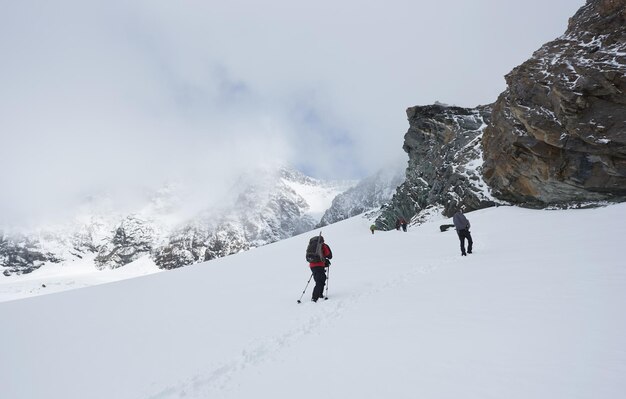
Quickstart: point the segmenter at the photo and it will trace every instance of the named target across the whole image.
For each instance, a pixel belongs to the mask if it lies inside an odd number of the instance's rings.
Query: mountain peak
[[[355,181],[327,181],[311,177],[280,162],[269,162],[241,174],[226,197],[221,200],[202,206],[202,198],[187,197],[194,192],[181,183],[169,183],[144,198],[134,211],[115,209],[114,203],[108,195],[93,196],[77,210],[75,219],[60,226],[52,225],[43,226],[17,234],[2,233],[0,240],[0,267],[6,275],[29,273],[50,263],[63,264],[79,259],[89,267],[113,269],[125,266],[143,257],[149,256],[159,268],[169,269],[228,255],[273,242],[313,229],[335,196],[353,186]],[[93,259],[90,265],[86,259]]]

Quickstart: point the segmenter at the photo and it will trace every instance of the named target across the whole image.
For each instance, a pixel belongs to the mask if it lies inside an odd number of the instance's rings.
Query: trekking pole
[[[326,293],[324,299],[327,300],[328,298],[328,289],[329,285],[330,271],[330,267],[327,267],[328,271],[328,274],[326,282]]]
[[[306,285],[304,290],[303,291],[301,296],[297,301],[297,303],[301,303],[301,300],[313,276],[313,273],[312,273]]]

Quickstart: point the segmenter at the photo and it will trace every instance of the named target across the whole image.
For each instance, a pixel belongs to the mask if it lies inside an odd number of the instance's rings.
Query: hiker
[[[321,243],[321,247],[320,251],[322,256],[317,258],[320,260],[314,260],[309,264],[316,284],[313,290],[312,301],[316,303],[319,298],[324,298],[323,294],[326,278],[326,267],[330,267],[330,260],[332,257],[332,252],[329,246],[324,243],[324,238],[319,234],[319,242]]]
[[[373,235],[376,228],[375,224],[372,224],[370,227],[371,232]]]
[[[462,256],[466,256],[465,245],[465,240],[467,237],[468,244],[467,253],[471,254],[472,252],[473,241],[469,230],[470,228],[470,223],[463,213],[464,206],[456,212],[453,217],[453,222],[457,232],[460,241],[460,245]]]
[[[396,219],[395,227],[397,231],[398,230],[399,231],[401,226],[400,219]]]
[[[403,217],[400,221],[401,226],[404,232],[407,232],[407,223],[405,219]]]

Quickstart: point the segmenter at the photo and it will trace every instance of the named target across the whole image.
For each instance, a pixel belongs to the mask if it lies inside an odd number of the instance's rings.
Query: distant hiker
[[[330,260],[332,257],[332,252],[329,246],[324,243],[324,239],[321,234],[310,239],[306,257],[312,271],[314,280],[316,284],[313,290],[312,299],[313,302],[317,302],[318,298],[323,298],[323,292],[326,280],[326,267],[330,266]]]
[[[470,223],[463,213],[461,208],[454,214],[453,218],[453,222],[457,232],[460,241],[460,245],[462,256],[466,256],[465,245],[465,240],[467,237],[468,243],[467,253],[471,254],[472,252],[473,241],[469,230],[470,228]]]
[[[374,224],[373,223],[370,227],[371,232],[373,235],[376,228],[376,225]]]
[[[398,230],[399,232],[401,225],[400,219],[396,219],[395,227],[397,231]]]
[[[400,221],[401,226],[404,232],[408,231],[407,230],[407,223],[405,219],[403,217]]]

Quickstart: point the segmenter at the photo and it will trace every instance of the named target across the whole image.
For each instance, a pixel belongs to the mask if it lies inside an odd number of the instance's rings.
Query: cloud
[[[1,220],[58,212],[87,192],[116,190],[122,193],[161,184],[165,179],[184,178],[210,187],[214,197],[239,171],[264,160],[284,160],[322,177],[359,178],[394,158],[402,157],[402,140],[407,127],[405,108],[440,101],[468,106],[492,102],[504,88],[503,76],[541,45],[565,31],[567,19],[584,1],[565,0],[520,2],[485,0],[470,2],[459,0],[445,3],[393,0],[386,2],[329,1],[297,2],[283,0],[210,2],[64,0],[53,2],[24,1],[3,3],[0,9],[0,116]]]

